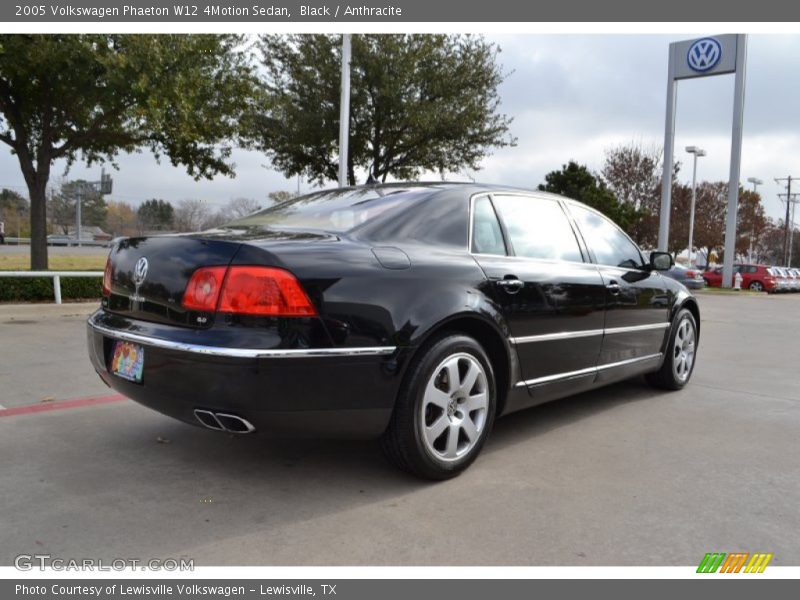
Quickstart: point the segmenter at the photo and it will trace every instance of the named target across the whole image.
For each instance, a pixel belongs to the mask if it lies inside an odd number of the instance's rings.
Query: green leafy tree
[[[81,219],[82,225],[91,225],[105,227],[106,221],[107,205],[101,193],[90,183],[84,180],[63,182],[58,192],[52,195],[49,202],[52,222],[60,226],[65,234],[71,229],[75,227],[77,222],[77,204],[79,197],[81,202]]]
[[[161,231],[173,229],[174,217],[174,208],[170,203],[160,199],[151,199],[142,203],[137,210],[137,217],[140,231]]]
[[[226,35],[125,35],[117,34],[31,35],[0,35],[0,138],[17,157],[31,199],[31,268],[47,269],[46,223],[47,215],[46,190],[54,160],[95,162],[111,160],[119,153],[148,147],[157,157],[165,154],[173,165],[184,165],[191,176],[198,178],[233,174],[233,166],[229,161],[232,143],[238,138],[244,116],[250,110],[255,91],[253,70],[246,55],[239,51],[241,37]]]
[[[17,192],[9,189],[3,188],[0,192],[0,222],[4,223],[5,235],[8,236],[13,235],[18,237],[30,235],[27,226],[22,223],[29,219],[29,204],[28,200]]]
[[[125,202],[117,201],[108,201],[107,208],[106,222],[108,230],[113,236],[132,235],[136,235],[137,218],[137,214],[131,205]]]
[[[17,212],[26,213],[29,211],[29,204],[28,200],[17,192],[5,188],[0,191],[0,211],[8,210]]]
[[[740,187],[737,220],[737,230],[736,253],[746,256],[751,250],[756,251],[760,245],[760,239],[764,235],[767,224],[767,220],[760,194],[750,190],[745,190]]]
[[[268,193],[268,199],[272,202],[277,204],[295,198],[298,194],[294,192],[280,190]]]
[[[693,244],[701,253],[698,262],[702,263],[705,258],[715,254],[721,260],[723,255],[728,184],[724,182],[704,182],[697,183]],[[673,186],[672,218],[670,228],[670,250],[677,252],[683,251],[688,246],[688,231],[691,197],[691,185],[680,185]],[[676,240],[675,235],[681,235]]]
[[[510,118],[499,113],[498,85],[505,79],[497,60],[499,48],[480,37],[455,35],[355,35],[352,39],[350,123],[347,171],[349,184],[357,184],[356,169],[366,170],[369,180],[384,181],[390,176],[405,179],[417,177],[424,171],[455,172],[463,168],[476,169],[491,149],[515,144],[509,133]],[[341,49],[341,35],[266,35],[260,41],[266,75],[262,84],[269,98],[266,111],[256,119],[254,135],[258,145],[272,160],[273,164],[287,176],[302,175],[320,183],[338,178]]]
[[[774,220],[771,218],[767,218],[764,230],[759,238],[755,249],[758,260],[772,264],[781,265],[784,259],[784,250],[785,232],[783,220]],[[798,252],[800,252],[800,247],[794,245]],[[800,262],[793,262],[797,266]]]
[[[592,207],[606,215],[629,233],[641,214],[632,205],[620,203],[601,178],[589,171],[587,167],[571,161],[558,171],[552,171],[545,176],[545,183],[538,186],[538,190],[559,194],[582,202]]]

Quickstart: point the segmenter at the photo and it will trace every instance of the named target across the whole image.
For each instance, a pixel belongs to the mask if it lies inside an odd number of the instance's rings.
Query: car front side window
[[[587,208],[576,204],[571,204],[570,209],[588,246],[594,253],[596,259],[599,264],[634,269],[643,267],[644,262],[639,249],[619,227],[607,218]]]

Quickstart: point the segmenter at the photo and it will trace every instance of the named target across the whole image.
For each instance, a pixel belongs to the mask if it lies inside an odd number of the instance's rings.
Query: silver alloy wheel
[[[434,370],[425,388],[419,415],[421,436],[427,451],[435,458],[445,461],[455,461],[467,455],[479,440],[487,420],[489,401],[488,381],[484,367],[474,356],[466,353],[456,353],[445,358]]]
[[[695,357],[696,341],[696,332],[694,326],[689,318],[684,318],[679,324],[674,341],[673,354],[673,371],[676,378],[679,382],[683,383],[687,381],[691,372]]]
[[[754,291],[759,291],[759,292],[763,290],[763,286],[761,282],[755,281],[750,284],[750,289]]]

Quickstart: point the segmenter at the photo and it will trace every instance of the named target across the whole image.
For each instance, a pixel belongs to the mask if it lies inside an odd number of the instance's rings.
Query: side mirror
[[[659,271],[665,271],[670,269],[674,264],[674,262],[671,254],[666,252],[659,252],[655,251],[650,254],[650,266],[652,270]]]

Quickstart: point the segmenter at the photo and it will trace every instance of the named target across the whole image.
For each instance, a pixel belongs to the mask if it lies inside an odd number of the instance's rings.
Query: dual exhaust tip
[[[246,434],[255,431],[255,427],[248,421],[236,415],[226,413],[214,412],[203,409],[195,409],[194,414],[197,420],[205,427],[213,430],[239,434]]]

